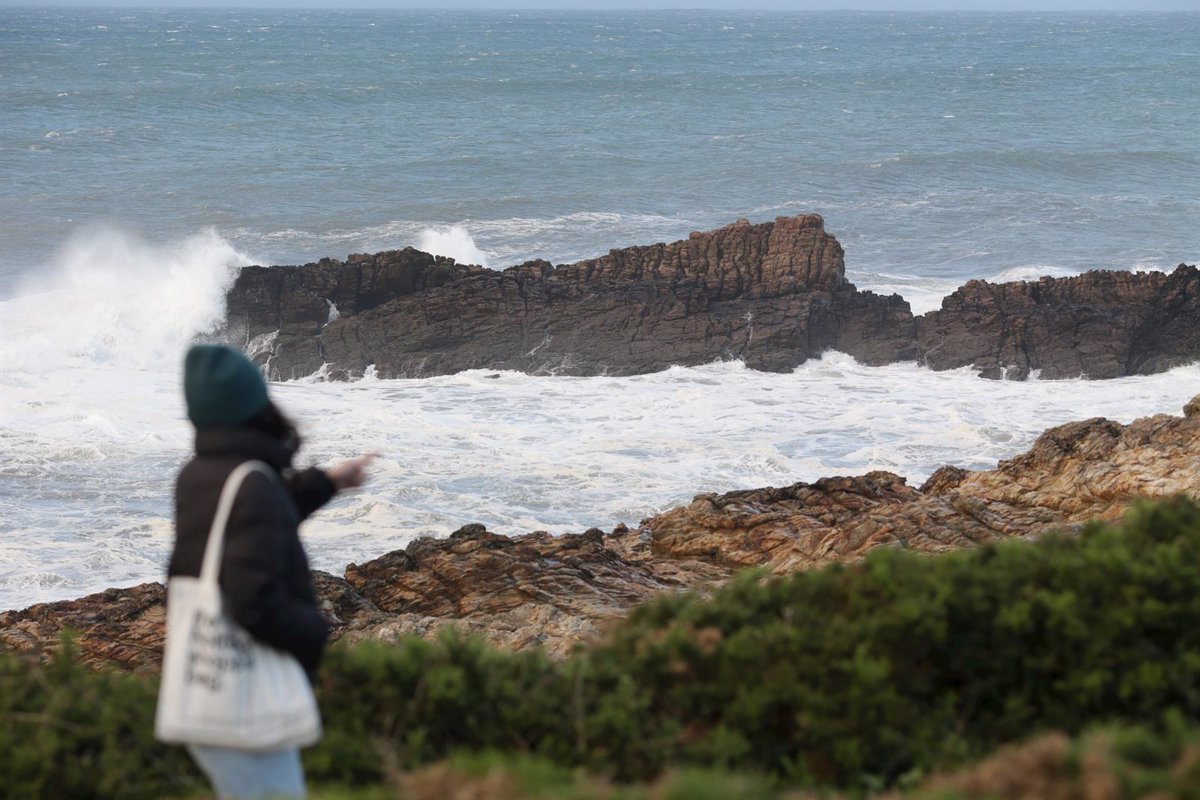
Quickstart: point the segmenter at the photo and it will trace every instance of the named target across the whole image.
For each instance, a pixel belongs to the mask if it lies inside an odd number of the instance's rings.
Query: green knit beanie
[[[186,354],[184,365],[184,387],[188,416],[197,428],[239,425],[251,419],[268,405],[267,387],[258,368],[240,351],[221,345],[202,344],[191,347]]]

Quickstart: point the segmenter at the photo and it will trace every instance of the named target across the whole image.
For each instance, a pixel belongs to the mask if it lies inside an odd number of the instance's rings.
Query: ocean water
[[[658,12],[352,12],[0,9],[0,609],[160,578],[171,543],[170,485],[191,444],[177,374],[186,342],[221,319],[223,293],[239,265],[291,263],[410,245],[497,268],[538,256],[562,263],[628,245],[672,240],[738,219],[817,211],[846,248],[848,277],[861,287],[902,293],[920,313],[968,278],[1015,280],[1095,269],[1169,269],[1200,254],[1200,14],[965,14]],[[371,483],[310,520],[304,535],[315,565],[331,571],[473,521],[505,533],[611,528],[688,501],[692,495],[888,468],[918,482],[944,462],[983,469],[1024,450],[1047,425],[1097,415],[1123,420],[1172,411],[1200,390],[1200,365],[1114,382],[985,382],[964,371],[933,373],[914,363],[871,369],[833,352],[786,375],[756,374],[733,362],[630,378],[543,378],[478,372],[418,381],[284,382],[271,391],[302,422],[308,441],[301,460],[323,463],[373,449],[383,454]]]

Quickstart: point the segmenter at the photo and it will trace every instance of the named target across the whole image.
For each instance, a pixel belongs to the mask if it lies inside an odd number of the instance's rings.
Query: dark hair
[[[285,414],[269,399],[267,405],[255,416],[246,422],[245,426],[266,434],[279,441],[292,453],[297,452],[301,445],[302,439],[295,425],[289,417]]]

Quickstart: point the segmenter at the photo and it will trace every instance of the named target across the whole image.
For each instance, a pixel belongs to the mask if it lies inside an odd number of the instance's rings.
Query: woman
[[[185,357],[184,387],[188,416],[196,428],[195,455],[179,473],[175,494],[176,540],[168,571],[169,576],[198,576],[220,493],[230,472],[249,459],[264,462],[279,474],[277,479],[257,471],[249,474],[239,490],[227,524],[218,584],[229,616],[257,640],[293,655],[312,678],[317,668],[328,636],[328,625],[319,609],[306,556],[298,535],[298,524],[340,491],[361,485],[372,455],[356,458],[324,471],[316,468],[294,471],[290,465],[301,441],[292,423],[271,403],[260,371],[240,351],[217,345],[196,345]],[[222,799],[303,798],[306,792],[297,748],[261,753],[189,744],[188,749]]]

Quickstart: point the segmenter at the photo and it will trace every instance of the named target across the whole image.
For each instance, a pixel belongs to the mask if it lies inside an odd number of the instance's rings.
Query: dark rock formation
[[[255,354],[268,361],[274,376],[289,377],[311,374],[326,361],[321,344],[325,326],[332,320],[356,318],[393,299],[419,294],[476,275],[491,274],[482,268],[458,266],[453,261],[408,248],[371,255],[351,255],[345,263],[328,258],[302,267],[243,267],[227,297],[228,334],[243,337]]]
[[[323,607],[339,638],[391,640],[409,634],[427,636],[452,623],[512,649],[540,645],[557,656],[603,633],[604,627],[659,592],[710,588],[743,567],[762,567],[780,575],[838,560],[857,559],[876,547],[891,546],[931,553],[1013,537],[1032,537],[1054,528],[1070,529],[1090,519],[1115,519],[1136,498],[1163,498],[1181,493],[1200,499],[1200,394],[1186,406],[1183,418],[1160,414],[1124,425],[1098,418],[1048,429],[1028,452],[985,472],[944,467],[917,490],[892,473],[875,472],[859,477],[837,477],[782,487],[697,496],[690,505],[644,520],[636,531],[622,525],[606,535],[595,528],[579,535],[552,536],[542,531],[509,538],[470,524],[443,540],[424,539],[365,563],[349,565],[344,578],[313,573]],[[74,601],[46,604],[0,614],[0,645],[17,651],[50,652],[63,628],[75,629],[87,661],[133,669],[155,669],[161,654],[164,591],[158,583],[128,589],[115,589]]]
[[[1200,271],[1182,264],[1172,274],[1095,271],[1074,277],[995,285],[972,280],[944,300],[941,310],[916,318],[921,357],[933,369],[948,369],[968,365],[976,367],[984,377],[1022,379],[1036,369],[1044,379],[1084,377],[1099,379],[1159,372],[1200,359]]]
[[[510,369],[549,374],[633,374],[738,357],[754,369],[787,370],[833,346],[872,364],[916,358],[915,330],[907,303],[897,296],[886,298],[857,290],[845,281],[842,249],[815,214],[753,225],[743,220],[711,233],[694,233],[685,241],[611,251],[607,256],[555,268],[541,260],[498,271],[463,266],[410,249],[296,267],[244,268],[229,294],[228,327],[235,338],[275,337],[259,356],[276,378],[310,374],[327,362],[335,374],[360,374],[372,363],[381,377],[436,375],[474,368]],[[340,316],[330,321],[331,303]]]
[[[986,377],[1023,378],[1036,369],[1044,378],[1107,377],[1156,372],[1200,358],[1200,272],[1182,265],[1173,273],[1092,272],[1077,277],[995,285],[973,280],[945,300],[942,309],[914,318],[903,298],[860,291],[846,281],[842,249],[815,214],[754,224],[744,221],[678,242],[614,250],[604,257],[556,267],[538,260],[497,272],[408,249],[318,262],[302,267],[246,267],[229,293],[226,337],[244,343],[276,379],[308,375],[325,365],[333,378],[359,375],[371,364],[381,377],[428,376],[475,368],[519,370],[536,374],[635,374],[738,357],[753,369],[784,371],[833,348],[873,365],[920,359],[936,370],[972,365]]]

